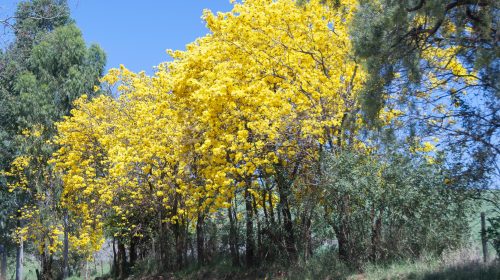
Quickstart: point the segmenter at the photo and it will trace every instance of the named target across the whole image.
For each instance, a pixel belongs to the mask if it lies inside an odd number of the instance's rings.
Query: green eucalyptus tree
[[[0,55],[0,170],[8,170],[11,163],[17,157],[25,155],[29,157],[29,164],[24,172],[28,179],[27,190],[16,189],[9,192],[3,186],[0,201],[3,209],[12,209],[1,213],[0,225],[5,225],[1,239],[6,245],[12,231],[28,222],[18,215],[17,223],[13,223],[9,217],[16,216],[16,212],[26,206],[33,206],[40,210],[38,220],[46,228],[62,222],[66,212],[58,204],[58,195],[60,195],[60,184],[57,177],[53,172],[48,162],[55,148],[51,142],[55,132],[54,124],[70,112],[73,101],[83,94],[94,95],[94,89],[103,73],[106,59],[105,54],[97,45],[87,46],[78,27],[74,24],[66,1],[56,0],[34,0],[20,2],[15,17],[16,21],[13,25],[15,37],[13,41]],[[45,279],[53,278],[52,269],[53,255],[42,241],[38,248],[41,257],[42,269],[41,277]],[[66,232],[64,266],[64,273],[67,277],[67,234]],[[3,176],[2,185],[12,184],[13,176]],[[22,272],[18,270],[18,279],[22,278]],[[23,252],[18,252],[19,261]],[[64,225],[67,232],[68,225]]]

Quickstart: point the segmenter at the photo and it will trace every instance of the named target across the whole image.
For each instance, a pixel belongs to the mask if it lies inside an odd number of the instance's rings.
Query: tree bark
[[[289,188],[286,183],[283,182],[283,180],[279,180],[278,189],[279,191],[281,211],[283,216],[284,238],[286,249],[290,259],[293,261],[297,259],[297,252],[295,244],[295,237],[292,217],[290,208],[288,200],[288,196]]]
[[[113,238],[112,243],[113,262],[113,264],[111,268],[111,274],[115,277],[119,276],[118,275],[118,262],[116,249],[115,244],[115,238]]]
[[[132,267],[134,266],[137,260],[137,237],[132,237],[130,241],[129,251],[130,265]]]
[[[1,257],[0,266],[0,280],[7,280],[7,247],[3,245],[0,245],[0,259]]]
[[[24,254],[23,241],[20,241],[20,242],[17,248],[16,261],[16,280],[23,280],[23,270]]]
[[[43,251],[41,255],[42,267],[41,275],[42,273],[42,279],[52,279],[52,268],[53,258],[49,251],[49,254],[47,248],[46,249],[44,246]]]
[[[236,224],[236,216],[235,211],[234,211],[232,206],[228,208],[228,215],[230,223],[229,236],[229,242],[232,261],[232,265],[236,267],[241,265],[240,264],[238,246],[238,240]]]
[[[302,234],[304,242],[304,259],[306,260],[310,258],[312,254],[312,247],[311,226],[311,218],[307,210],[304,210],[304,212],[302,216]]]
[[[63,219],[64,232],[63,249],[63,279],[65,279],[69,277],[69,266],[68,268],[69,263],[68,258],[69,260],[69,239],[68,241],[69,235],[69,230],[68,225],[69,227],[68,220],[68,213],[65,211]]]
[[[184,235],[183,242],[183,256],[184,262],[187,264],[189,262],[188,255],[188,247],[190,243],[189,228],[188,224],[189,223],[185,222],[183,224],[183,237]]]
[[[348,248],[349,244],[348,243],[348,236],[347,236],[345,227],[341,225],[340,227],[334,227],[334,229],[337,239],[338,245],[339,259],[347,263],[350,261],[350,256]]]
[[[271,226],[272,225],[274,229],[276,225],[276,223],[274,211],[273,199],[272,192],[271,190],[268,191],[269,203],[269,213],[271,222]]]
[[[354,264],[353,256],[352,252],[352,248],[350,248],[350,228],[348,218],[348,211],[347,211],[349,203],[349,197],[345,195],[341,200],[340,204],[338,208],[338,213],[340,221],[338,224],[333,227],[337,237],[339,252],[339,258],[346,263],[350,264]]]
[[[262,233],[260,220],[259,218],[257,204],[256,199],[253,195],[253,206],[254,214],[256,218],[257,226],[257,252],[258,260],[262,260],[261,259],[263,255],[262,240]]]
[[[175,223],[174,225],[175,243],[176,267],[179,270],[183,268],[183,254],[184,238],[181,220],[179,218]]]
[[[128,274],[128,266],[126,252],[125,244],[123,242],[119,241],[118,242],[118,264],[119,266],[118,279],[123,279],[127,278]]]
[[[196,227],[196,232],[197,238],[196,236],[197,242],[197,258],[198,264],[202,266],[205,265],[205,249],[204,222],[204,216],[201,212],[200,214],[199,212]]]
[[[159,222],[159,233],[157,246],[158,252],[159,261],[158,264],[159,265],[158,269],[162,270],[161,269],[169,266],[168,262],[167,261],[167,248],[165,247],[167,243],[166,232],[166,225],[163,221],[163,210],[162,206],[159,206],[158,216]]]
[[[245,191],[245,195],[246,217],[246,264],[250,267],[254,265],[254,250],[255,246],[254,242],[253,223],[253,215],[252,198],[248,188],[251,187],[247,181],[247,185]]]
[[[371,254],[370,259],[374,262],[378,260],[379,258],[379,253],[378,251],[380,246],[380,242],[382,225],[382,218],[383,210],[381,210],[378,216],[376,215],[375,210],[376,209],[372,208],[372,229],[371,244],[372,242]]]
[[[488,250],[487,241],[486,226],[486,222],[485,213],[483,212],[480,213],[481,221],[481,236],[482,244],[483,256],[483,260],[486,264],[488,260]]]

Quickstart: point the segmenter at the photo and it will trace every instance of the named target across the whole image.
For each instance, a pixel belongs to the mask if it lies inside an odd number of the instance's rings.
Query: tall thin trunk
[[[487,241],[486,224],[486,220],[485,213],[483,212],[480,213],[481,221],[481,239],[482,243],[483,259],[483,260],[486,264],[488,260],[488,248]]]
[[[178,270],[182,269],[183,265],[183,254],[182,256],[183,244],[182,235],[181,222],[182,221],[178,220],[172,225],[173,229],[175,245],[175,266]]]
[[[311,234],[311,218],[308,212],[310,211],[304,209],[304,213],[302,215],[302,240],[304,240],[303,249],[304,255],[304,259],[306,260],[312,255]]]
[[[167,266],[165,255],[166,254],[164,246],[166,242],[164,224],[162,220],[163,219],[162,214],[162,208],[160,208],[159,212],[158,210],[159,227],[158,246],[157,245],[158,251],[158,261],[159,259],[158,265],[159,265],[158,269],[160,269],[162,266],[165,267]]]
[[[123,279],[127,278],[128,274],[128,266],[126,252],[125,244],[123,242],[119,241],[118,242],[118,262],[119,268],[118,279]]]
[[[113,264],[111,270],[112,274],[116,277],[118,274],[118,262],[116,249],[115,244],[115,238],[113,238],[112,243],[113,262]]]
[[[137,237],[132,237],[130,241],[129,251],[130,265],[132,267],[134,266],[137,260]]]
[[[350,255],[348,249],[348,238],[345,231],[345,228],[342,226],[338,227],[335,227],[334,229],[337,239],[338,245],[339,259],[345,262],[349,262],[350,260]]]
[[[68,241],[69,235],[68,237],[69,230],[68,225],[69,227],[68,220],[68,215],[67,211],[65,211],[63,219],[64,232],[63,249],[63,279],[65,279],[69,277],[69,269],[68,265],[69,251],[69,239]]]
[[[371,243],[372,241],[371,255],[370,257],[372,261],[377,261],[379,258],[379,251],[381,235],[382,227],[382,219],[383,211],[381,208],[378,218],[375,214],[375,210],[373,208],[373,214],[374,218],[372,220],[372,230]]]
[[[7,247],[3,245],[0,245],[0,259],[1,257],[0,265],[1,269],[0,270],[0,280],[7,280]]]
[[[151,252],[152,256],[156,256],[155,240],[155,239],[153,236],[151,239]]]
[[[217,253],[218,233],[216,222],[212,221],[213,220],[208,220],[208,224],[206,220],[205,223],[209,225],[210,229],[209,228],[210,233],[210,237],[208,240],[208,247],[207,245],[208,250],[206,250],[205,257],[206,258],[205,262],[210,262]]]
[[[43,251],[41,255],[42,269],[42,279],[52,279],[52,268],[53,258],[48,249],[44,246]]]
[[[350,235],[350,228],[348,218],[348,211],[347,211],[349,203],[349,196],[344,196],[341,200],[339,207],[339,211],[338,215],[340,216],[340,223],[334,226],[334,230],[336,234],[338,243],[339,253],[339,258],[346,263],[350,263],[354,261],[352,252],[349,247],[350,247],[349,241]]]
[[[181,217],[178,212],[178,210],[180,199],[178,194],[176,194],[174,198],[172,213],[173,216],[176,216],[177,219],[172,224],[174,236],[175,245],[175,249],[176,263],[175,265],[178,270],[182,269],[183,265],[183,234]]]
[[[232,206],[228,208],[228,214],[230,223],[229,240],[230,249],[232,261],[232,265],[235,266],[240,266],[238,247],[236,221],[236,216],[234,212],[234,211]]]
[[[253,202],[254,214],[256,218],[257,226],[257,251],[258,259],[260,260],[263,254],[262,247],[262,235],[260,219],[259,218],[257,204],[256,199],[257,198],[253,197]]]
[[[189,238],[189,240],[188,244],[190,253],[190,257],[189,259],[191,260],[195,260],[194,252],[195,252],[194,246],[194,242],[195,242],[194,238]]]
[[[274,228],[276,224],[274,211],[274,207],[272,199],[272,192],[273,191],[269,190],[269,195],[268,193],[269,199],[269,212],[271,220],[271,224]]]
[[[16,280],[22,280],[23,278],[23,270],[24,254],[23,241],[20,241],[20,242],[17,248],[16,261]]]
[[[247,266],[254,266],[254,250],[255,246],[254,242],[253,223],[253,214],[252,199],[251,194],[249,191],[250,184],[248,182],[245,191],[245,196],[246,218],[246,262]]]
[[[88,261],[86,258],[85,263],[85,268],[84,279],[88,279],[88,269],[89,271],[88,266]]]
[[[163,218],[161,214],[161,208],[159,212],[158,210],[158,254],[160,266],[165,265],[163,258],[163,242],[165,242],[164,238],[163,237],[164,233],[163,232],[163,222],[162,220]]]
[[[267,194],[266,190],[263,190],[262,193],[262,199],[261,201],[262,205],[261,205],[264,213],[264,217],[266,226],[268,229],[270,226],[269,218],[267,209],[266,204],[266,200]]]
[[[282,182],[278,187],[279,187],[280,204],[283,216],[283,225],[285,233],[284,234],[284,239],[287,253],[291,261],[296,260],[297,256],[297,252],[295,244],[295,237],[292,217],[290,208],[288,200],[288,186]]]
[[[187,263],[189,262],[188,257],[188,247],[190,242],[189,231],[189,227],[188,222],[184,222],[183,227],[184,232],[183,235],[184,236],[183,241],[184,239],[183,246],[183,256],[185,263]]]
[[[199,265],[205,265],[205,246],[204,242],[205,238],[204,233],[204,216],[201,212],[200,214],[199,212],[196,226],[197,244],[197,257]]]

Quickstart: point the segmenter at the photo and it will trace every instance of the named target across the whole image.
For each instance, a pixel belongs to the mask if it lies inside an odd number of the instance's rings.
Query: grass
[[[23,278],[27,280],[36,279],[37,279],[36,274],[36,269],[39,269],[39,264],[35,258],[29,255],[25,255],[24,258],[23,274]],[[7,279],[15,279],[16,263],[15,256],[10,257],[12,258],[8,258],[7,273]]]
[[[472,246],[453,251],[445,252],[442,257],[425,256],[417,260],[400,261],[387,264],[370,264],[364,267],[362,272],[356,271],[349,268],[337,259],[336,253],[330,250],[319,252],[306,262],[302,261],[290,267],[277,265],[256,267],[251,269],[233,267],[229,259],[225,258],[218,259],[210,265],[203,267],[195,265],[190,266],[181,271],[174,273],[167,273],[160,276],[154,272],[155,265],[146,261],[138,263],[132,272],[130,279],[174,279],[178,280],[191,279],[205,279],[209,280],[222,279],[229,279],[248,280],[252,279],[305,280],[332,280],[336,279],[359,280],[404,279],[420,280],[455,279],[459,280],[466,279],[500,279],[500,260],[491,261],[487,264],[482,263],[479,245]],[[25,280],[36,279],[35,269],[39,267],[37,261],[28,256],[25,260]],[[100,264],[89,263],[88,270],[88,279],[94,279],[102,276]],[[14,267],[10,266],[8,279],[14,279]],[[104,263],[102,270],[104,274],[109,273],[109,264]],[[80,276],[75,275],[68,279],[72,280],[84,279],[84,272]]]
[[[163,279],[206,279],[210,280],[217,279],[236,279],[240,280],[253,279],[267,279],[314,280],[319,279],[332,280],[336,279],[357,280],[405,279],[422,280],[453,279],[461,280],[466,279],[500,279],[500,261],[492,261],[487,264],[482,263],[480,251],[475,246],[447,252],[441,257],[426,256],[418,260],[411,260],[395,262],[388,264],[371,264],[364,267],[362,272],[352,270],[339,261],[333,252],[325,252],[317,255],[306,262],[300,262],[292,267],[274,266],[264,266],[251,269],[233,268],[228,259],[222,259],[206,267],[191,266],[179,272],[163,275]],[[151,276],[143,279],[161,279]]]
[[[397,262],[386,265],[370,265],[366,266],[363,273],[355,275],[351,275],[348,279],[371,279],[375,280],[382,279],[409,279],[422,280],[445,279],[500,279],[500,260],[493,260],[486,264],[482,262],[482,254],[479,244],[474,243],[469,246],[457,250],[445,252],[441,257],[429,256],[425,256],[418,260],[412,260]]]
[[[25,255],[23,271],[23,280],[37,280],[36,271],[37,269],[40,270],[40,264],[32,255],[26,254]],[[100,276],[104,275],[109,274],[110,268],[110,263],[103,263],[102,268],[99,262],[95,264],[91,262],[88,267],[88,279],[93,279]],[[7,280],[15,279],[15,264],[16,266],[14,255],[8,259]],[[73,275],[66,279],[71,280],[80,280],[85,279],[85,273],[83,269],[79,275]]]
[[[364,279],[368,280],[397,279],[429,280],[446,279],[466,280],[473,279],[500,279],[500,266],[498,262],[493,262],[486,264],[475,262],[449,266],[443,266],[439,261],[433,260],[431,261],[407,262],[392,264],[388,266],[373,266],[367,269],[364,273],[350,276],[348,279]]]

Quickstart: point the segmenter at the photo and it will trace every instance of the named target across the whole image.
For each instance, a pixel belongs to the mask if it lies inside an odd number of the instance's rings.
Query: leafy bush
[[[430,164],[423,158],[416,156],[411,157],[399,154],[393,154],[381,156],[369,155],[352,152],[343,152],[325,155],[323,171],[325,176],[324,186],[326,192],[324,209],[326,219],[333,229],[339,243],[339,254],[341,259],[358,266],[369,260],[376,261],[420,256],[424,252],[440,253],[445,249],[459,244],[463,239],[467,222],[466,218],[469,207],[463,198],[463,191],[447,185],[445,168],[437,163]]]

